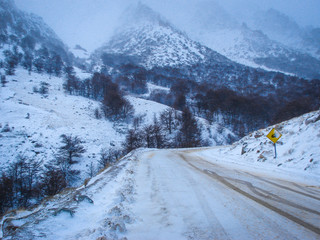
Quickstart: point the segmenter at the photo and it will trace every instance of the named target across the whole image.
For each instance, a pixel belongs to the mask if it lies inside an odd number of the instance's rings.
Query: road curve
[[[296,194],[296,196],[315,199],[315,204],[311,206],[301,203],[295,203],[290,199],[288,199],[288,195],[283,194],[284,198],[271,193],[270,188],[267,190],[254,186],[251,182],[250,176],[246,181],[239,178],[223,177],[211,170],[201,167],[201,165],[215,170],[217,168],[215,164],[210,163],[200,158],[196,161],[188,160],[188,157],[181,153],[180,155],[189,165],[218,181],[227,187],[248,198],[277,213],[297,223],[315,233],[320,235],[320,228],[319,224],[320,218],[319,205],[320,198],[316,194],[312,195],[312,194],[294,189],[248,173],[244,173],[258,179],[266,184],[270,184]],[[313,217],[310,217],[310,221],[315,220],[313,224],[299,216],[299,212],[307,213]],[[230,182],[236,182],[241,184],[242,188],[240,188]],[[296,209],[291,215],[290,212],[290,208]],[[296,187],[303,189],[299,184],[295,184]],[[276,206],[281,204],[281,208]],[[198,163],[202,161],[202,165]]]
[[[204,159],[191,154],[187,151],[162,150],[145,153],[140,156],[135,179],[136,183],[136,198],[131,210],[138,220],[128,227],[128,239],[320,239],[320,233],[320,199],[319,189],[310,188],[301,184],[275,179],[271,177],[262,176],[257,173],[230,168],[211,163]]]

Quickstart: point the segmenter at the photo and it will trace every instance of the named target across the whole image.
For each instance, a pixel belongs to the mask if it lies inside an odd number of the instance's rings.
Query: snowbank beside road
[[[193,153],[203,157],[213,162],[218,162],[221,164],[226,164],[230,163],[249,168],[264,171],[268,170],[279,177],[284,174],[295,179],[298,177],[302,181],[320,183],[320,111],[315,111],[270,127],[256,131],[230,146],[218,147],[210,148],[204,151]],[[283,134],[277,143],[277,158],[274,158],[274,147],[272,142],[266,137],[273,127]]]

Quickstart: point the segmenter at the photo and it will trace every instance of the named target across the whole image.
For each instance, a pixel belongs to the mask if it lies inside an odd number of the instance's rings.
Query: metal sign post
[[[276,145],[276,143],[281,137],[283,135],[274,128],[268,133],[267,137],[274,143],[274,145],[275,157],[273,158],[277,158]]]

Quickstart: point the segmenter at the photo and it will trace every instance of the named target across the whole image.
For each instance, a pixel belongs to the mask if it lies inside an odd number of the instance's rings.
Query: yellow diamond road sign
[[[275,143],[281,138],[282,134],[274,128],[268,133],[267,137],[274,143]]]

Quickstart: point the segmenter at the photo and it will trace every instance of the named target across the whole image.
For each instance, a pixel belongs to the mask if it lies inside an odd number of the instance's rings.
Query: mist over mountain
[[[172,67],[187,66],[191,66],[197,64],[204,63],[210,58],[218,62],[229,62],[229,60],[206,47],[201,45],[187,37],[184,33],[177,29],[160,15],[144,4],[139,4],[127,9],[123,16],[123,23],[116,31],[114,36],[105,45],[98,49],[94,55],[111,54],[118,54],[134,58],[137,60],[134,64],[140,64],[149,69],[156,67],[163,67],[168,66]]]
[[[319,170],[318,152],[319,126],[320,84],[319,75],[320,67],[315,48],[320,35],[318,29],[301,27],[285,15],[274,10],[262,14],[254,20],[244,24],[220,2],[190,0],[186,8],[178,9],[187,2],[183,0],[147,1],[151,4],[134,3],[127,7],[129,1],[89,0],[62,1],[42,0],[29,0],[40,8],[51,6],[50,10],[56,15],[53,19],[69,25],[63,15],[80,17],[90,27],[91,32],[79,21],[72,31],[66,26],[59,29],[67,31],[70,38],[78,29],[78,43],[70,50],[60,36],[41,17],[18,9],[13,0],[0,0],[0,239],[117,239],[138,238],[131,229],[141,225],[138,231],[154,228],[156,239],[160,228],[176,228],[166,220],[175,218],[180,214],[172,214],[177,205],[165,206],[165,202],[172,202],[172,196],[179,196],[178,206],[187,196],[195,196],[196,203],[178,224],[199,209],[208,210],[202,206],[210,206],[213,214],[217,204],[207,205],[217,195],[211,184],[218,181],[234,192],[227,201],[220,202],[221,206],[233,207],[232,201],[241,193],[252,206],[252,199],[261,205],[262,189],[257,188],[257,193],[250,188],[261,180],[254,176],[253,184],[243,180],[243,190],[234,185],[233,176],[241,172],[217,175],[215,168],[222,163],[220,171],[231,163],[242,169],[245,164],[264,167],[270,164],[273,174],[276,169],[295,169],[291,174],[302,173],[307,176]],[[202,235],[218,225],[209,221],[209,228],[198,231],[203,224],[202,220],[186,226],[188,234],[182,232],[172,238],[209,239],[229,238],[230,220],[220,213],[226,228],[221,230],[221,235]],[[264,136],[274,125],[284,136],[279,142],[279,160],[274,160],[272,149],[276,147]],[[280,223],[282,230],[273,235],[266,232],[267,239],[280,236],[284,239],[299,238]],[[317,228],[290,215],[283,216],[318,234]],[[252,227],[253,233],[242,235],[254,239],[262,236],[250,220],[244,231]],[[199,154],[199,147],[213,147],[215,150],[189,158],[192,148]],[[202,173],[203,181],[209,181],[207,189],[193,188],[199,185],[197,174]],[[140,212],[147,205],[156,210],[145,220]],[[292,185],[285,190],[299,194],[307,186]],[[171,189],[166,187],[177,181],[176,172],[181,167],[181,179],[189,180],[180,182]],[[268,228],[272,233],[280,218],[276,214]],[[101,35],[106,40],[92,51],[86,46],[100,41]],[[126,9],[110,18],[114,5]],[[312,183],[303,195],[307,197],[316,192]],[[206,165],[192,171],[192,161]],[[212,195],[204,202],[201,194],[212,190]],[[303,209],[302,205],[288,204],[288,209]],[[147,221],[160,215],[160,225]],[[179,190],[183,186],[192,187],[186,195]],[[141,183],[141,196],[135,192],[137,182]],[[290,46],[296,41],[309,48]],[[165,187],[160,194],[169,197],[164,200],[159,194],[158,187]],[[212,219],[208,214],[200,215],[198,219]],[[279,123],[309,112],[310,113],[291,121]],[[145,204],[144,199],[151,197],[152,205]],[[239,238],[238,232],[232,228],[234,239]],[[145,191],[145,182],[150,184],[150,192]],[[234,221],[233,227],[248,220]],[[138,212],[132,214],[133,206],[138,207]],[[169,11],[179,16],[171,18]],[[83,8],[84,4],[90,4],[90,9]],[[264,202],[262,211],[270,203]],[[266,201],[275,201],[267,196]],[[252,216],[257,216],[255,207]],[[108,9],[100,7],[110,4]],[[243,176],[250,176],[246,170]],[[159,178],[151,177],[155,173]],[[155,149],[166,149],[161,152]]]
[[[320,64],[317,53],[319,51],[317,43],[310,31],[304,31],[293,21],[288,17],[275,10],[271,10],[254,14],[256,18],[246,18],[248,24],[239,22],[235,17],[228,13],[226,9],[214,1],[200,1],[189,8],[189,14],[186,14],[184,20],[180,22],[178,26],[185,31],[193,39],[200,42],[204,45],[235,61],[246,65],[289,73],[308,78],[319,78],[320,74],[319,70]],[[311,31],[316,32],[316,28]]]
[[[256,67],[263,66],[267,68],[313,78],[320,76],[315,66],[320,66],[319,62],[310,56],[298,52],[270,39],[260,31],[253,31],[245,25],[240,25],[227,14],[223,13],[209,24],[211,17],[209,10],[207,16],[203,13],[196,23],[198,31],[190,30],[191,38],[159,14],[146,5],[140,3],[129,8],[124,12],[122,19],[122,25],[118,27],[113,36],[92,55],[93,65],[99,64],[112,65],[112,59],[117,58],[118,65],[129,63],[142,66],[148,69],[170,67],[180,69],[181,76],[198,81],[214,82],[220,85],[240,87],[240,82],[234,79],[247,78],[242,74],[246,71],[252,72],[246,81],[251,81],[255,71],[262,72],[261,75],[271,75],[264,71],[247,68],[237,62]],[[223,18],[229,18],[228,26],[219,24],[224,24]],[[235,61],[231,61],[222,55],[226,56]],[[199,8],[203,9],[203,5],[199,4]],[[199,40],[195,42],[192,37]],[[212,7],[218,6],[211,3]],[[195,16],[190,15],[190,20]]]
[[[284,14],[274,9],[270,9],[266,11],[261,11],[255,14],[252,20],[251,25],[253,29],[258,29],[262,31],[267,34],[270,38],[275,40],[294,49],[296,49],[302,52],[307,53],[316,58],[320,60],[320,39],[319,34],[320,28],[308,27],[302,27],[298,25],[295,21]]]
[[[218,2],[214,1],[207,0],[199,1],[192,4],[192,7],[189,8],[189,12],[186,16],[186,20],[187,24],[183,28],[190,32],[199,28],[200,31],[209,31],[225,29],[232,29],[236,28],[240,26],[239,22],[222,6]]]
[[[13,0],[0,0],[0,22],[1,44],[7,44],[11,45],[19,46],[25,51],[32,52],[41,48],[41,47],[46,48],[52,53],[57,54],[61,57],[66,61],[70,58],[67,47],[51,28],[44,22],[42,18],[34,14],[30,14],[22,11],[17,8]]]
[[[268,103],[260,107],[264,109],[269,104],[281,107],[272,114],[267,114],[270,121],[281,113],[276,113],[289,102],[297,100],[297,96],[306,96],[317,95],[318,80],[309,81],[302,78],[273,71],[267,71],[260,68],[249,67],[231,60],[201,43],[193,40],[170,23],[149,7],[143,4],[139,4],[125,11],[125,17],[130,22],[125,22],[103,46],[95,51],[91,58],[92,69],[97,70],[109,75],[123,75],[128,80],[118,80],[124,85],[129,80],[136,88],[136,93],[143,93],[143,81],[172,88],[181,88],[186,87],[186,91],[179,90],[174,97],[170,95],[154,98],[162,103],[174,106],[178,101],[178,97],[182,96],[194,106],[209,106],[216,103],[206,103],[207,89],[227,89],[232,91],[221,95],[237,95],[236,100],[239,96],[252,97],[250,96],[261,97],[259,104]],[[267,64],[274,69],[284,69],[300,71],[299,73],[308,75],[311,67],[304,72],[302,70],[311,63],[310,56],[305,56],[306,61],[302,62],[304,55],[289,49],[278,43],[270,40],[267,36],[260,31],[250,30],[246,25],[238,27],[236,24],[231,31],[238,28],[242,38],[233,50],[242,50],[243,56],[238,56],[244,59],[256,61],[256,66]],[[236,104],[230,103],[229,107],[233,108]],[[293,57],[300,59],[294,63]],[[301,66],[297,65],[298,61],[302,61]],[[135,16],[134,20],[127,16]],[[126,90],[131,91],[128,87],[124,86]],[[221,115],[226,117],[225,112]],[[236,131],[233,124],[232,129]]]

